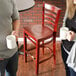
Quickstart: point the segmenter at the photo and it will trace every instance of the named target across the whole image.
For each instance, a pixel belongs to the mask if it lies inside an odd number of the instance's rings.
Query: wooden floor
[[[64,64],[63,63],[61,56],[60,43],[61,42],[57,42],[56,47],[57,45],[56,52],[56,66],[54,66],[53,57],[53,56],[48,60],[44,62],[39,65],[39,72],[38,76],[65,76]],[[23,55],[19,55],[19,59],[18,68],[17,76],[36,76],[35,71],[35,63],[36,62],[32,61],[32,59],[28,57],[28,62],[26,63],[24,63],[24,56]],[[43,58],[47,59],[45,58],[50,56],[49,52],[45,52],[45,54],[43,57],[42,52],[40,49],[41,53],[40,51],[40,60],[42,60]],[[33,53],[36,51],[34,50],[33,49],[34,52]],[[48,45],[51,46],[51,45],[52,44]],[[49,50],[47,49],[46,49],[44,50]]]

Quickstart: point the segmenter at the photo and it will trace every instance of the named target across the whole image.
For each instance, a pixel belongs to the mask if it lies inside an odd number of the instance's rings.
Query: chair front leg
[[[36,74],[38,74],[39,68],[39,43],[40,42],[36,41]]]

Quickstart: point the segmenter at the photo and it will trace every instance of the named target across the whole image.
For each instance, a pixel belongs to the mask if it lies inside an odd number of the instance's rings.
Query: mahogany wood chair
[[[53,5],[43,2],[42,15],[42,24],[32,25],[28,26],[28,25],[24,27],[24,59],[26,63],[27,61],[27,54],[29,54],[27,50],[27,39],[29,39],[34,45],[35,43],[36,49],[36,74],[38,74],[39,68],[39,63],[40,65],[39,58],[39,51],[42,46],[43,50],[43,54],[44,52],[45,45],[53,41],[53,52],[54,60],[54,64],[56,64],[56,39],[57,27],[58,23],[61,10],[61,9]],[[48,41],[50,40],[47,41],[45,40],[50,39],[52,40]]]

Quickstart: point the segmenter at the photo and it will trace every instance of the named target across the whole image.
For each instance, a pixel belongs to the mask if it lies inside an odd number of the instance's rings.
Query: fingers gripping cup
[[[13,35],[8,35],[6,38],[7,48],[9,49],[13,49],[17,47],[16,41],[16,37]]]
[[[67,39],[67,34],[69,30],[67,27],[61,27],[60,30],[60,39],[63,40]]]

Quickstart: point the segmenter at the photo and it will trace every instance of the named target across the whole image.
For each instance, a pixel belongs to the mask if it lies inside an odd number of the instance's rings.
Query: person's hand
[[[68,31],[67,36],[67,40],[70,41],[74,40],[75,37],[75,33],[72,31]]]
[[[16,42],[18,39],[18,33],[16,31],[12,31],[12,33],[10,33],[16,37]]]

